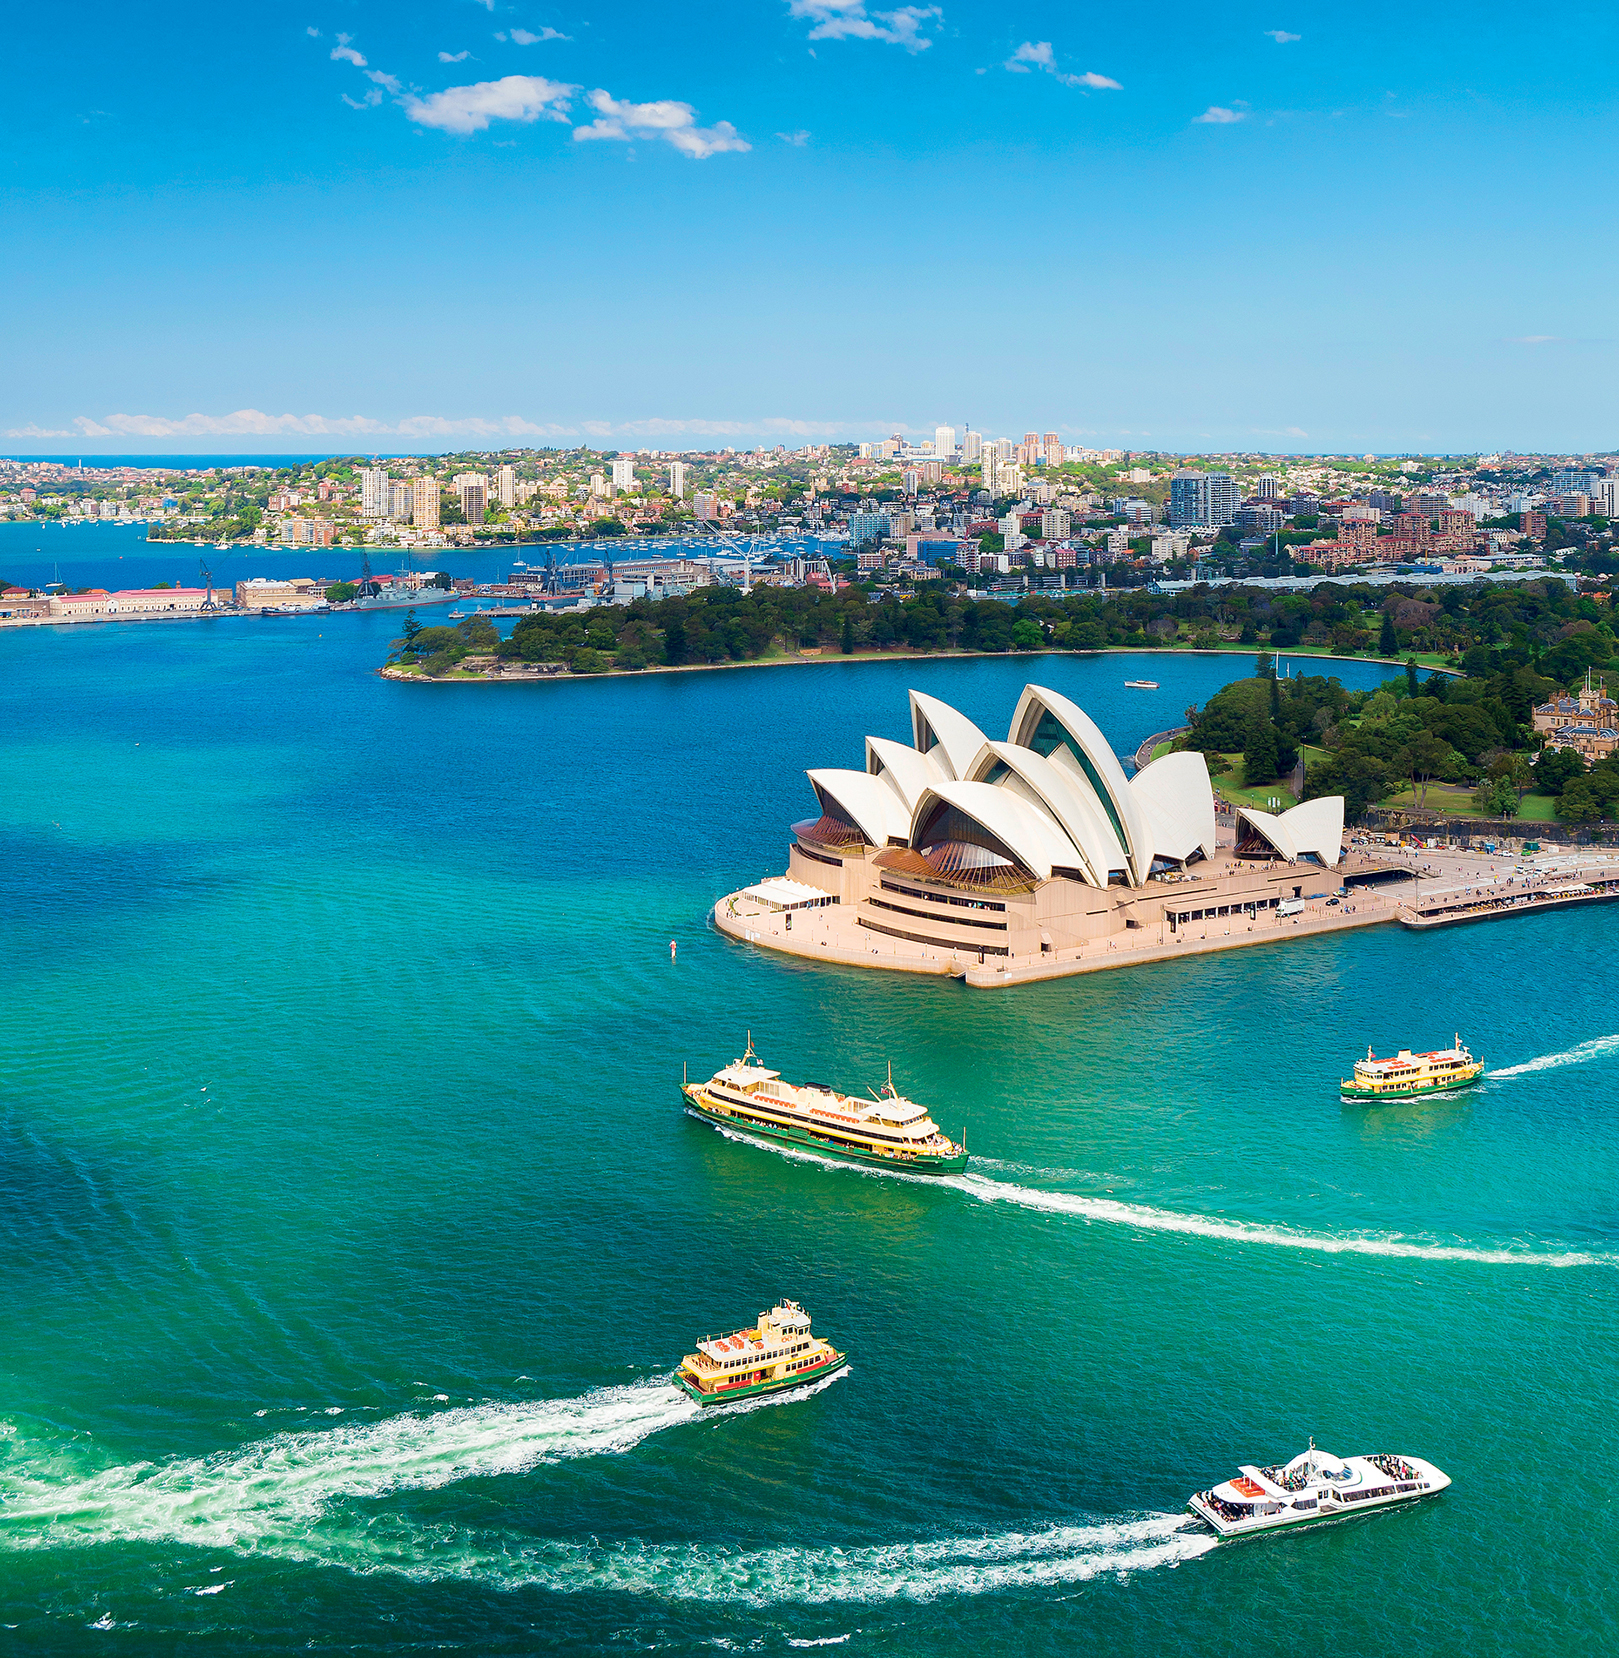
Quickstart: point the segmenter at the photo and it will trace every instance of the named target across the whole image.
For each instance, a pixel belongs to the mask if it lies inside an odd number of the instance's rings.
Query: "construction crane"
[[[219,608],[216,604],[213,597],[211,572],[205,560],[199,560],[200,573],[201,579],[206,589],[204,602],[201,608],[205,610],[213,610]]]

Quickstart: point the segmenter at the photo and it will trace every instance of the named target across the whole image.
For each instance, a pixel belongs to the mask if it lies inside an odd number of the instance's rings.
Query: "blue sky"
[[[0,74],[0,161],[8,254],[0,269],[0,445],[6,452],[450,448],[505,441],[674,447],[867,436],[964,422],[993,435],[1057,428],[1075,442],[1195,450],[1596,449],[1619,443],[1614,397],[1616,23],[1613,8],[1276,3],[1088,9],[1030,0],[886,8],[885,0],[715,0],[699,9],[568,0],[241,0],[235,5],[14,10]]]

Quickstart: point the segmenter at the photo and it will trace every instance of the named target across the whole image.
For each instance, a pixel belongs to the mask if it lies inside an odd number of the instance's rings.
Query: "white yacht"
[[[1383,1453],[1341,1459],[1315,1447],[1312,1439],[1309,1449],[1282,1466],[1259,1467],[1243,1465],[1237,1477],[1191,1497],[1187,1507],[1224,1539],[1295,1524],[1317,1522],[1409,1502],[1444,1489],[1451,1483],[1449,1476],[1425,1460]]]

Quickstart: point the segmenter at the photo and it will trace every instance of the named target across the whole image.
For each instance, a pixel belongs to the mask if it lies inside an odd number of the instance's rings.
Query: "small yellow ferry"
[[[896,1092],[891,1071],[882,1092],[865,1099],[843,1095],[825,1084],[794,1085],[783,1081],[780,1072],[759,1065],[750,1038],[744,1056],[721,1069],[706,1083],[683,1082],[682,1091],[690,1111],[717,1125],[844,1160],[920,1173],[949,1174],[964,1170],[969,1156],[964,1145],[949,1140],[924,1108]]]
[[[800,1386],[837,1373],[847,1363],[845,1355],[811,1332],[811,1316],[797,1303],[786,1299],[760,1315],[756,1325],[725,1336],[705,1338],[697,1343],[697,1352],[685,1356],[676,1374],[677,1384],[701,1406],[719,1404]]]
[[[1475,1084],[1484,1072],[1484,1062],[1474,1057],[1456,1034],[1453,1048],[1421,1053],[1404,1048],[1391,1058],[1375,1058],[1369,1045],[1366,1059],[1356,1062],[1353,1079],[1341,1081],[1341,1096],[1345,1101],[1372,1102],[1410,1098],[1432,1093],[1446,1092]]]

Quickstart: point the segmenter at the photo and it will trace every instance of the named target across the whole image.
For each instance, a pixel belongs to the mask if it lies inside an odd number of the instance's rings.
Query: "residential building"
[[[406,521],[412,517],[414,493],[412,480],[390,480],[387,486],[385,516],[391,520]]]
[[[517,482],[515,470],[511,465],[501,465],[496,475],[496,495],[503,508],[510,509],[517,503]]]
[[[922,476],[918,468],[912,467],[903,471],[901,483],[903,492],[907,495],[914,496],[918,493],[922,482]]]
[[[719,516],[717,495],[707,492],[697,492],[693,498],[693,509],[695,518],[699,521],[711,521]]]
[[[1066,452],[1056,432],[1043,433],[1042,444],[1046,464],[1053,467],[1062,465],[1066,457]]]
[[[1254,494],[1260,501],[1275,501],[1281,498],[1281,488],[1280,481],[1274,474],[1261,474],[1255,484]]]
[[[889,520],[886,515],[873,511],[857,511],[849,516],[849,534],[851,544],[856,546],[881,539],[889,530]]]
[[[1228,473],[1207,473],[1191,469],[1180,469],[1173,474],[1170,486],[1170,521],[1173,526],[1203,525],[1216,527],[1231,524],[1240,503],[1240,491]]]
[[[1448,495],[1431,491],[1416,491],[1409,496],[1405,504],[1405,512],[1409,515],[1417,515],[1429,520],[1437,519],[1449,504]]]
[[[591,497],[600,499],[606,496],[606,480],[604,474],[599,471],[594,471],[589,476],[589,493]]]
[[[612,461],[612,479],[615,490],[632,491],[636,490],[635,463],[633,456],[621,456]]]
[[[1519,523],[1521,532],[1532,540],[1545,540],[1547,533],[1547,514],[1539,511],[1526,510],[1519,513]]]
[[[1597,480],[1593,496],[1593,511],[1607,518],[1619,517],[1619,477],[1605,477]]]
[[[936,428],[934,442],[934,454],[942,461],[948,461],[955,456],[957,445],[957,436],[955,428],[951,426],[940,426]]]
[[[369,468],[361,470],[361,513],[363,517],[374,519],[387,516],[390,475],[386,469]]]
[[[971,464],[979,460],[983,445],[982,435],[977,432],[968,429],[963,436],[961,457],[963,464]]]
[[[993,498],[999,494],[999,458],[995,446],[991,444],[983,447],[980,456],[983,489]]]
[[[457,482],[460,506],[465,522],[470,525],[478,525],[484,522],[487,504],[487,479],[481,475],[463,475]]]
[[[1067,510],[1048,506],[1041,515],[1040,526],[1042,539],[1049,541],[1060,540],[1069,536],[1071,532],[1071,516]]]
[[[412,480],[412,522],[417,529],[436,530],[440,527],[440,494],[437,477],[422,475]]]
[[[674,499],[681,500],[685,499],[687,469],[686,463],[676,461],[669,465],[669,492]]]
[[[1557,495],[1580,494],[1589,496],[1595,494],[1597,485],[1602,480],[1603,474],[1587,470],[1566,469],[1555,472],[1550,485],[1551,493]]]
[[[1565,493],[1555,496],[1551,503],[1552,510],[1561,518],[1583,518],[1590,515],[1592,508],[1591,497],[1583,493]]]

